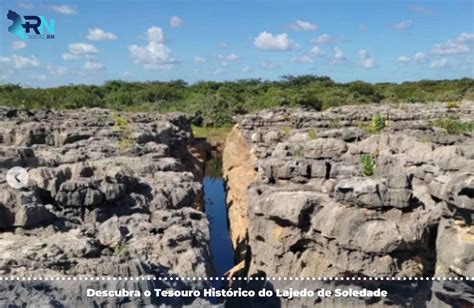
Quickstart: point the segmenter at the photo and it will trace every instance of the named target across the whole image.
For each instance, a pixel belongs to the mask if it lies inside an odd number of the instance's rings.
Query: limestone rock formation
[[[474,230],[472,224],[474,209],[474,159],[473,155],[474,141],[472,130],[458,135],[449,134],[446,130],[435,125],[435,119],[447,117],[463,122],[474,122],[474,103],[465,101],[457,108],[447,108],[443,103],[423,104],[347,106],[335,108],[322,112],[310,112],[298,109],[284,109],[267,110],[239,117],[224,151],[224,172],[228,186],[229,219],[231,231],[240,234],[240,241],[246,244],[245,275],[323,277],[433,277],[474,277]],[[472,283],[466,283],[467,292],[454,292],[451,285],[440,283],[435,293],[437,299],[449,303],[472,303]],[[233,222],[245,219],[249,222],[244,231],[240,225],[234,230]],[[235,197],[237,191],[246,191],[246,197]],[[243,154],[254,159],[237,161]],[[256,173],[252,177],[245,176],[249,169]],[[236,162],[226,168],[225,160]],[[236,202],[240,211],[231,211]],[[455,287],[462,289],[460,281]]]
[[[0,276],[5,277],[130,277],[206,277],[213,274],[209,246],[210,239],[208,222],[202,210],[202,186],[203,154],[193,139],[188,119],[182,114],[159,115],[155,114],[118,114],[99,109],[68,111],[28,111],[0,108]],[[155,280],[140,282],[90,282],[77,285],[58,282],[41,282],[44,287],[35,287],[30,284],[0,284],[0,306],[12,303],[21,306],[37,299],[37,305],[72,306],[99,306],[105,303],[115,306],[123,306],[120,298],[115,300],[85,297],[85,289],[87,285],[100,289],[122,287],[141,289],[170,288],[173,283]],[[6,171],[15,165],[28,169],[29,185],[21,189],[11,188],[5,181]],[[179,283],[183,289],[205,287],[207,281]],[[132,307],[135,301],[147,301],[145,297],[129,301]],[[150,298],[148,304],[160,304],[156,299]],[[33,290],[46,290],[41,294]],[[176,305],[186,303],[175,301]]]

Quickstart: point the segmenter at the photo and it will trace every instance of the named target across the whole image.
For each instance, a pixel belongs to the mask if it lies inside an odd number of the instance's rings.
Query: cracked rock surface
[[[209,228],[207,219],[202,211],[202,175],[204,155],[194,140],[186,117],[181,114],[160,115],[156,114],[115,114],[105,110],[93,109],[70,111],[23,111],[0,107],[0,276],[25,277],[94,277],[98,276],[125,277],[163,277],[176,276],[207,277],[213,274],[209,249]],[[21,306],[30,300],[21,294],[32,294],[39,306],[75,306],[108,304],[123,306],[119,299],[85,298],[85,285],[69,285],[62,282],[49,282],[47,292],[43,295],[28,285],[15,284],[7,293],[8,284],[0,284],[0,306],[11,302]],[[168,288],[173,284],[162,281],[128,281],[119,283],[115,282],[86,283],[96,288],[113,288],[139,289]],[[21,189],[13,189],[5,181],[6,172],[15,165],[28,169],[29,185]],[[177,283],[180,288],[204,287],[206,282],[193,283]],[[151,298],[147,304],[160,304]],[[177,301],[167,304],[191,304]]]
[[[472,222],[474,211],[474,140],[472,131],[454,135],[433,124],[436,119],[450,117],[462,122],[474,122],[474,103],[466,101],[451,110],[441,103],[423,104],[348,106],[333,108],[323,112],[311,112],[298,109],[283,109],[266,110],[238,117],[236,126],[227,141],[226,148],[234,149],[237,145],[250,156],[239,164],[234,156],[242,154],[224,149],[224,173],[229,191],[227,199],[231,232],[238,235],[233,247],[244,247],[245,253],[241,253],[246,275],[322,277],[346,276],[393,277],[474,277],[474,229]],[[473,285],[466,282],[457,284],[458,292],[446,283],[439,284],[433,296],[450,304],[473,303]],[[364,174],[364,166],[360,160],[369,155],[374,165],[371,175]],[[380,115],[385,126],[375,131],[370,129],[374,115]],[[237,189],[247,191],[245,200],[233,198],[232,191]],[[233,216],[246,216],[245,224],[232,224]],[[242,174],[248,174],[250,169],[255,173],[242,182]],[[226,160],[235,162],[226,166]]]

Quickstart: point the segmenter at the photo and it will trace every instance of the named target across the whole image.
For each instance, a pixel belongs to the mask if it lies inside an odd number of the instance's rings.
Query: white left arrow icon
[[[21,167],[12,167],[7,173],[7,177],[6,175],[7,182],[11,187],[16,189],[20,189],[28,185],[29,176],[28,175],[27,170]]]

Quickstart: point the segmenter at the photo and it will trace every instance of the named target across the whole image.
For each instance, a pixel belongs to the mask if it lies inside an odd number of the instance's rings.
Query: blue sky
[[[337,1],[136,1],[129,0],[111,1],[22,1],[3,0],[0,4],[0,11],[4,13],[0,20],[0,83],[19,83],[26,86],[48,87],[72,83],[101,84],[104,80],[118,79],[139,81],[181,79],[191,82],[202,80],[230,80],[246,78],[276,79],[285,74],[308,74],[327,75],[337,81],[363,80],[373,82],[418,80],[423,79],[449,79],[474,76],[474,14],[473,1]],[[40,15],[55,20],[55,40],[30,39],[22,40],[7,31],[12,22],[5,17],[10,9],[21,15]]]

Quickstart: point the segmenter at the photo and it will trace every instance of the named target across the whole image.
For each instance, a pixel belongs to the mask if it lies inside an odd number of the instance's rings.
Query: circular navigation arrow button
[[[12,167],[7,173],[7,177],[6,175],[7,182],[11,187],[16,189],[20,189],[28,185],[29,176],[28,175],[27,170],[21,167]]]

